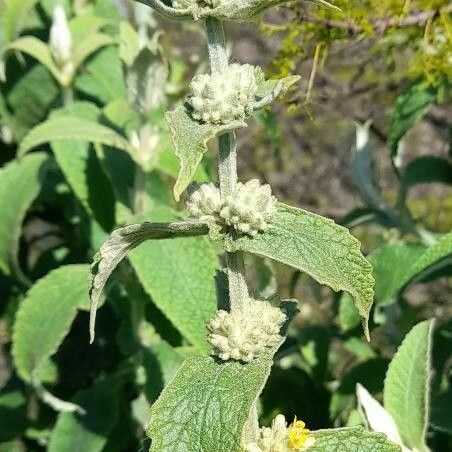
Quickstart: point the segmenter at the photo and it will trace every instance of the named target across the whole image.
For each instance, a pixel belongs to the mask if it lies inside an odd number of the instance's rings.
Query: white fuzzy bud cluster
[[[238,233],[252,236],[256,236],[258,232],[265,230],[268,226],[269,222],[275,213],[277,200],[271,193],[271,187],[267,184],[261,185],[257,179],[253,179],[245,183],[238,183],[233,194],[226,197],[227,198],[222,200],[219,189],[212,184],[204,184],[196,188],[191,194],[187,202],[187,208],[193,217],[209,222],[214,222],[222,226],[226,226],[234,228]]]
[[[277,199],[271,194],[271,187],[267,184],[261,185],[257,179],[253,179],[245,183],[238,183],[234,194],[227,197],[225,201],[225,205],[221,211],[220,216],[226,224],[233,227],[237,232],[254,236],[260,231],[265,230],[268,226],[268,222],[273,216],[276,210]]]
[[[305,422],[296,420],[288,426],[285,417],[280,414],[275,417],[272,423],[271,427],[261,427],[258,438],[256,442],[250,443],[245,445],[245,452],[302,452],[308,450],[315,442],[315,438],[310,433],[309,429],[305,429]]]
[[[249,362],[262,354],[267,349],[276,346],[281,339],[280,332],[281,327],[287,316],[278,308],[274,307],[267,301],[256,300],[250,299],[244,308],[228,312],[221,310],[217,311],[216,315],[209,323],[207,327],[209,331],[208,340],[213,347],[214,354],[224,361],[231,359],[245,362]]]
[[[231,64],[223,73],[205,74],[196,75],[192,80],[190,84],[191,93],[187,99],[188,104],[192,107],[191,114],[193,118],[205,123],[217,124],[227,124],[235,120],[243,120],[252,113],[252,108],[257,87],[255,77],[255,70],[253,66],[246,64],[242,65],[238,64]]]
[[[216,221],[223,206],[219,189],[213,183],[207,183],[209,184],[195,185],[193,188],[186,204],[187,209],[193,217],[197,218],[203,221]]]
[[[49,43],[54,58],[57,64],[61,67],[69,63],[72,57],[72,38],[71,34],[63,7],[61,5],[57,5],[53,11],[53,20],[50,31]]]

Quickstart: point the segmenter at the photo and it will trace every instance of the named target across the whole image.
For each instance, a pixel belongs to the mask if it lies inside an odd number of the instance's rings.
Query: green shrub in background
[[[268,451],[444,451],[451,447],[450,375],[451,325],[446,319],[431,320],[435,312],[421,311],[406,303],[404,292],[412,283],[432,281],[451,274],[452,234],[431,232],[409,209],[410,188],[421,183],[451,184],[450,160],[429,155],[402,166],[403,137],[434,103],[444,101],[450,81],[443,64],[448,48],[439,52],[434,77],[416,78],[399,96],[391,113],[388,150],[398,177],[397,200],[390,206],[374,179],[369,124],[358,125],[352,172],[364,205],[340,221],[349,228],[378,225],[388,231],[387,242],[364,259],[358,241],[343,227],[326,218],[279,202],[269,186],[254,180],[238,182],[235,130],[290,90],[299,77],[267,78],[260,68],[228,61],[222,21],[250,20],[278,2],[147,2],[165,17],[205,27],[209,68],[186,82],[188,69],[163,42],[162,33],[150,8],[128,3],[129,20],[109,1],[2,1],[0,19],[2,81],[0,89],[1,150],[0,191],[0,288],[0,450],[101,451]],[[296,300],[280,300],[271,261],[277,261],[310,277],[314,288],[326,284],[339,294],[331,297],[334,316],[327,324],[298,322]],[[342,5],[342,14],[326,1],[316,1],[317,27],[329,29],[322,15],[351,14],[362,17]],[[448,7],[423,4],[432,28],[439,16],[448,31]],[[213,174],[209,146],[218,137],[218,177]]]

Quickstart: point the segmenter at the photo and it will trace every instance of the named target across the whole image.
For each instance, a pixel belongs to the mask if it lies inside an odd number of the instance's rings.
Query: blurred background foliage
[[[4,168],[0,174],[1,235],[0,262],[0,451],[131,451],[140,448],[149,408],[184,357],[193,351],[156,295],[158,289],[140,283],[139,257],[119,269],[98,318],[98,340],[89,347],[85,298],[72,316],[62,337],[54,343],[39,370],[39,385],[32,385],[17,368],[12,344],[17,314],[30,287],[53,270],[89,263],[104,238],[113,228],[131,221],[136,214],[154,214],[157,208],[181,209],[170,196],[177,168],[163,117],[165,109],[182,99],[192,74],[205,71],[203,27],[198,23],[174,23],[160,19],[145,6],[118,0],[0,0],[0,44],[3,76],[0,85],[0,161]],[[249,258],[248,269],[254,293],[265,297],[277,291],[281,296],[298,298],[300,311],[286,344],[278,353],[275,367],[261,399],[260,411],[264,424],[279,412],[302,419],[313,429],[362,423],[356,407],[355,386],[359,381],[380,398],[387,366],[402,338],[418,320],[438,318],[433,351],[432,406],[428,440],[433,451],[441,452],[452,449],[451,401],[452,301],[452,111],[450,106],[452,75],[452,5],[445,0],[335,0],[341,11],[319,8],[307,2],[294,2],[270,11],[260,23],[227,24],[232,60],[262,65],[268,75],[300,74],[303,78],[278,106],[258,114],[247,129],[239,132],[239,178],[256,177],[270,184],[280,200],[332,218],[351,229],[375,268],[376,292],[369,344],[363,339],[358,317],[349,298],[320,286],[307,276],[257,258]],[[20,146],[38,124],[59,116],[82,119],[107,128],[131,145],[126,153],[111,152],[112,143],[90,145],[87,137],[63,141],[42,140],[37,146],[45,157],[45,176],[28,173],[7,183],[6,168],[12,168]],[[102,34],[103,44],[92,50],[80,64],[69,86],[62,86],[47,68],[26,52],[9,47],[18,39],[31,36],[47,43],[55,5],[63,4],[77,42]],[[88,416],[57,412],[61,406],[48,400],[49,393],[83,406]],[[212,179],[214,158],[207,154],[198,180]],[[31,334],[39,343],[40,325],[37,319]],[[9,259],[17,235],[17,258]],[[136,316],[146,319],[137,331]],[[71,267],[66,276],[79,274]],[[52,311],[51,299],[45,309]]]

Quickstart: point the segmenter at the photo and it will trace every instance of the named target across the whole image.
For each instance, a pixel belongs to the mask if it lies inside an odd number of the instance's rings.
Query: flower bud
[[[304,452],[314,445],[315,441],[315,437],[310,434],[310,430],[305,428],[305,422],[296,420],[287,427],[286,419],[282,414],[278,414],[273,421],[271,427],[264,427],[260,428],[258,437],[256,442],[249,443],[245,445],[245,452]]]
[[[186,204],[187,209],[192,216],[203,221],[212,222],[216,222],[220,211],[223,205],[221,198],[220,191],[213,183],[207,183],[209,184],[196,185],[190,190],[191,192]]]
[[[209,331],[208,340],[213,347],[214,354],[224,361],[232,359],[244,362],[249,362],[261,355],[266,349],[276,346],[281,339],[280,332],[281,327],[287,316],[278,308],[273,306],[267,301],[256,300],[250,299],[244,308],[230,312],[222,310],[218,311],[207,327]]]
[[[188,104],[191,106],[191,114],[193,118],[204,123],[219,124],[227,124],[236,120],[243,120],[251,114],[255,95],[257,88],[253,66],[249,65],[231,64],[224,73],[215,73],[211,75],[205,74],[196,75],[193,79],[190,84],[191,93],[187,99]]]
[[[245,183],[238,183],[234,193],[226,198],[224,207],[221,209],[220,216],[226,224],[233,227],[237,232],[254,236],[260,231],[265,230],[276,210],[277,199],[271,194],[271,187],[267,184],[262,186],[257,179],[253,179]]]
[[[53,20],[50,32],[50,47],[55,60],[59,67],[63,67],[71,61],[72,51],[72,37],[69,28],[64,9],[61,5],[57,5],[53,11]]]

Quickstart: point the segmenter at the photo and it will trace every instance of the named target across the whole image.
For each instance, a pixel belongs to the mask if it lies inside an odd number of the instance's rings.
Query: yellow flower
[[[295,418],[294,422],[289,426],[288,436],[289,448],[294,450],[301,451],[305,450],[310,447],[315,443],[315,438],[309,434],[310,430],[305,428],[305,423]]]

